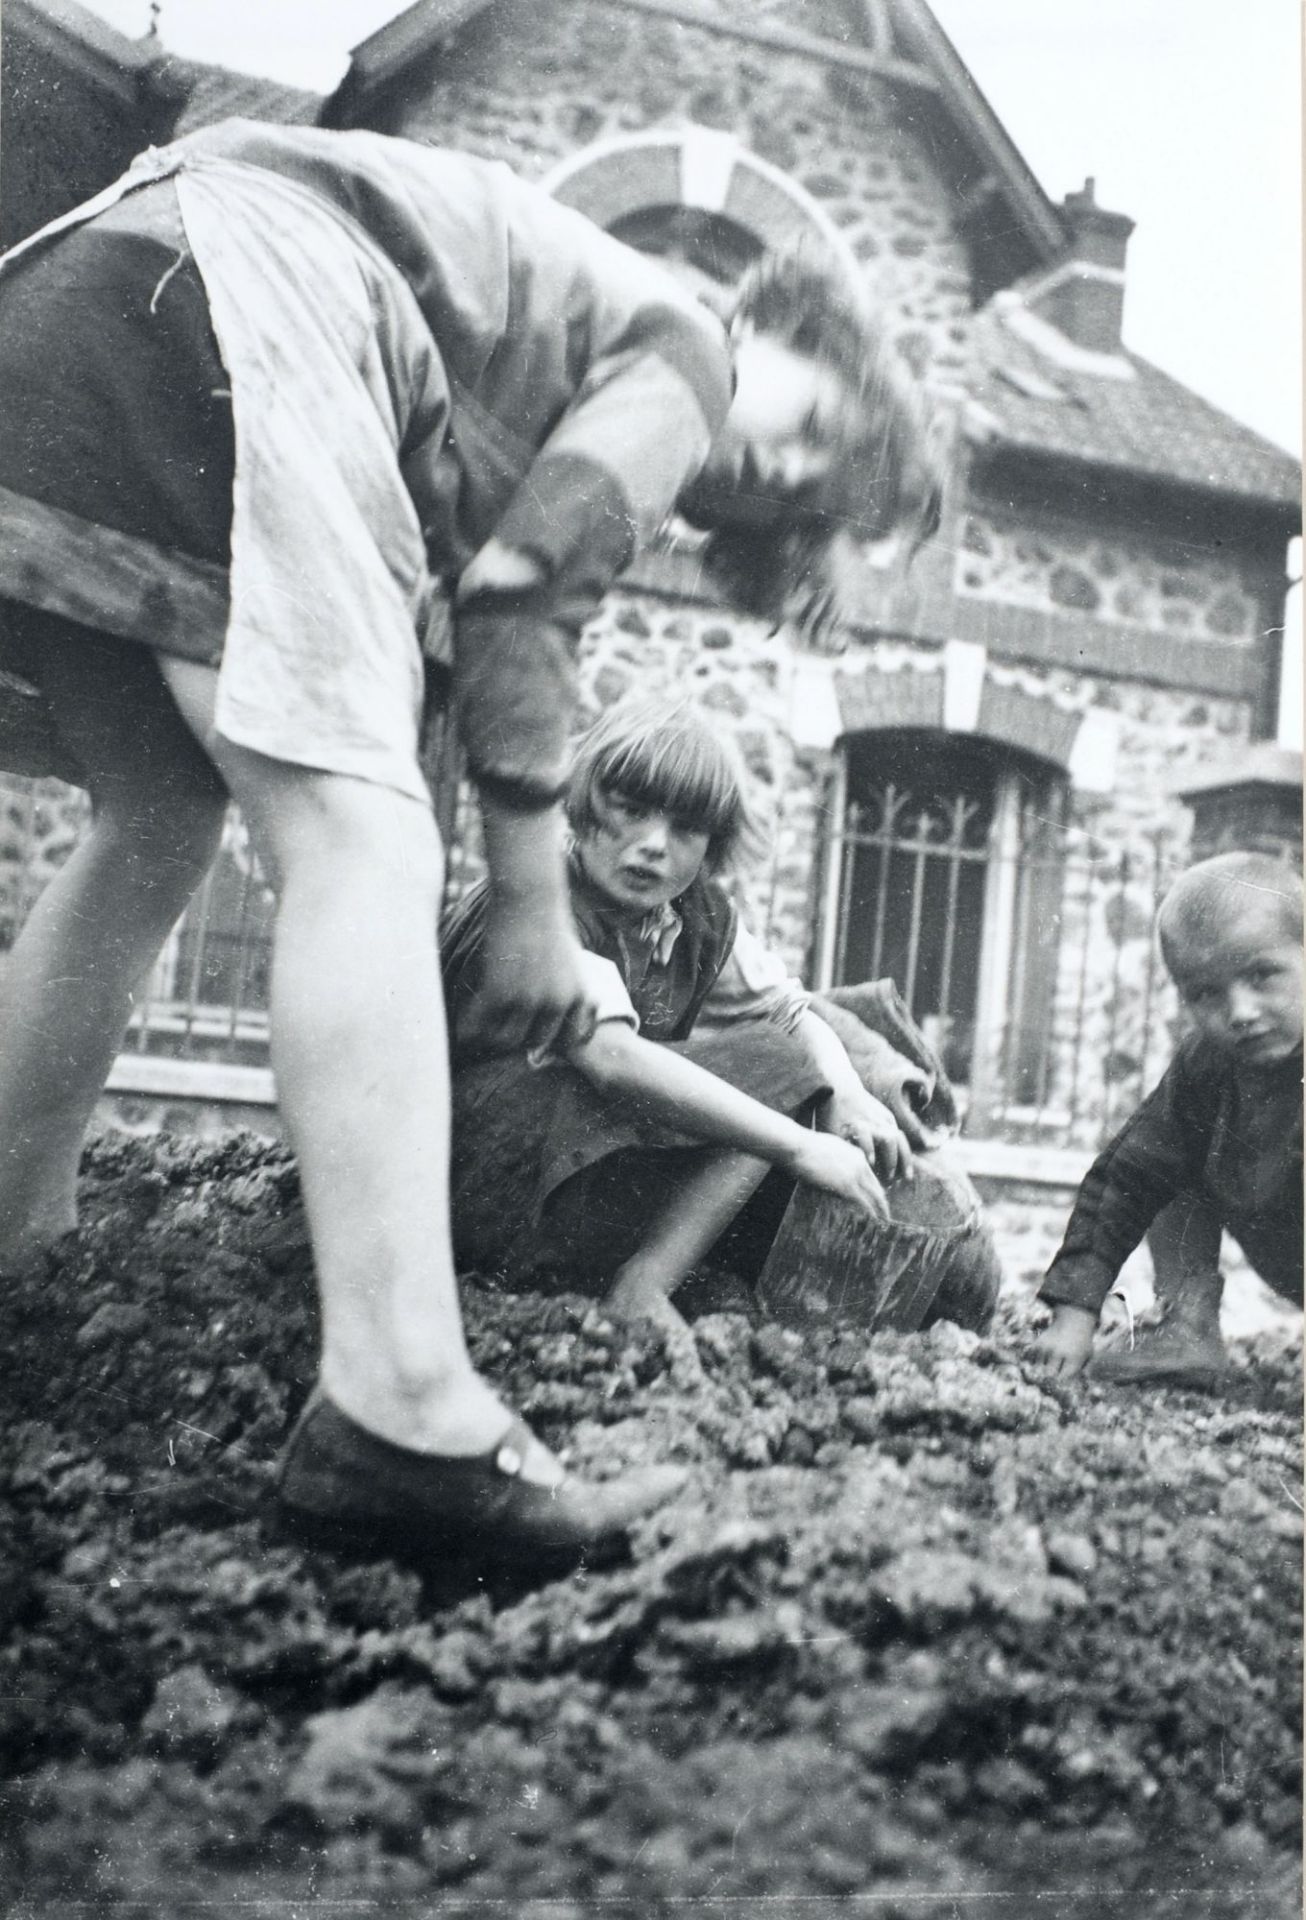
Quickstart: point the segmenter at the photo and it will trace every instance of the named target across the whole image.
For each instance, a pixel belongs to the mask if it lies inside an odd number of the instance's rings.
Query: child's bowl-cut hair
[[[746,798],[744,764],[733,742],[711,726],[707,717],[690,700],[626,699],[606,711],[580,739],[571,769],[565,803],[569,824],[578,837],[602,826],[602,798],[614,794],[630,803],[664,812],[679,824],[709,836],[705,865],[713,875],[735,865],[754,845],[758,831]]]
[[[1286,941],[1301,942],[1303,927],[1303,882],[1293,866],[1276,855],[1248,850],[1237,850],[1210,857],[1181,873],[1162,901],[1156,925],[1167,965],[1191,945],[1209,942],[1248,911],[1277,927]]]

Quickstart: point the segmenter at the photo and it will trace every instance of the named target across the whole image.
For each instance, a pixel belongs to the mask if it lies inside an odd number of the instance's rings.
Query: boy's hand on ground
[[[850,1141],[827,1132],[801,1130],[802,1139],[789,1164],[789,1170],[800,1180],[828,1191],[856,1206],[867,1218],[880,1223],[889,1220],[889,1209],[883,1188],[866,1153]]]
[[[1064,1304],[1053,1307],[1051,1323],[1035,1343],[1034,1356],[1036,1363],[1065,1378],[1073,1377],[1082,1371],[1088,1359],[1097,1325],[1097,1316],[1086,1309]]]
[[[481,988],[458,1037],[468,1049],[486,1053],[529,1051],[545,1055],[584,1045],[594,1034],[597,1013],[585,985],[580,945],[569,916],[554,900],[493,901],[487,915]]]
[[[857,1146],[873,1165],[880,1179],[887,1185],[900,1178],[911,1178],[912,1152],[908,1137],[887,1105],[861,1087],[847,1091],[839,1090],[830,1095],[820,1111],[819,1123],[823,1131],[839,1136]]]

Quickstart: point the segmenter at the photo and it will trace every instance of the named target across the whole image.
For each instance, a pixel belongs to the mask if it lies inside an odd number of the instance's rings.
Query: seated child
[[[612,1282],[603,1304],[614,1316],[651,1318],[684,1329],[669,1297],[738,1217],[772,1166],[842,1197],[873,1219],[887,1217],[881,1182],[911,1175],[912,1147],[889,1107],[867,1092],[834,1030],[814,1013],[803,990],[743,926],[717,877],[733,863],[750,830],[738,757],[689,703],[627,702],[609,711],[583,740],[568,786],[571,898],[601,1016],[594,1035],[528,1067],[519,1057],[477,1061],[465,1014],[474,999],[487,890],[476,887],[449,917],[442,938],[446,992],[454,1031],[453,1218],[459,1262],[520,1279],[547,1269]],[[885,1049],[907,1081],[920,1079],[911,1064]],[[890,1066],[885,1091],[900,1098]]]
[[[1079,1373],[1088,1358],[1100,1309],[1124,1261],[1159,1212],[1180,1197],[1205,1208],[1237,1239],[1254,1268],[1274,1291],[1300,1305],[1303,1285],[1302,1101],[1302,884],[1290,866],[1264,855],[1232,852],[1200,863],[1181,876],[1162,902],[1158,928],[1164,959],[1194,1025],[1157,1087],[1094,1162],[1081,1186],[1065,1239],[1039,1290],[1054,1312],[1040,1343],[1041,1357],[1064,1375]],[[1225,1358],[1218,1320],[1223,1280],[1211,1262],[1174,1303],[1163,1377],[1196,1383],[1218,1370]]]

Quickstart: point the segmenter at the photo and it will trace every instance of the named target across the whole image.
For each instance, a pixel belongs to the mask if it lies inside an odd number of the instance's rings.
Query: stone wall
[[[1112,621],[1249,645],[1257,632],[1261,580],[1232,552],[1218,552],[1115,531],[1001,518],[973,507],[965,516],[955,560],[954,590],[961,594],[1054,611],[1067,609]]]
[[[850,75],[807,58],[584,0],[511,0],[467,29],[437,71],[412,88],[394,116],[396,131],[503,160],[536,179],[578,151],[618,134],[695,124],[727,132],[806,189],[845,233],[878,308],[887,313],[898,344],[918,369],[942,386],[958,384],[965,369],[970,283],[964,247],[953,231],[952,209],[924,144],[907,128],[896,93],[872,76]],[[774,18],[815,31],[818,11],[828,31],[842,33],[836,8],[797,6],[773,5]],[[745,23],[757,17],[752,5],[739,8]]]

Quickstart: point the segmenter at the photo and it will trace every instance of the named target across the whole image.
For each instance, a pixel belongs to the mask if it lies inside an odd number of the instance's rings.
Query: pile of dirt
[[[1299,1912],[1300,1354],[1249,1350],[1220,1398],[1049,1387],[1025,1363],[1028,1308],[1012,1304],[989,1340],[943,1325],[920,1337],[795,1334],[735,1310],[696,1320],[706,1384],[684,1383],[656,1337],[615,1330],[583,1298],[518,1298],[469,1281],[464,1299],[477,1358],[548,1439],[598,1474],[654,1453],[692,1466],[690,1489],[640,1534],[630,1564],[512,1595],[428,1587],[387,1563],[352,1568],[272,1542],[260,1513],[278,1448],[311,1382],[317,1327],[294,1170],[284,1150],[244,1137],[216,1144],[103,1140],[87,1157],[84,1226],[43,1273],[11,1287],[0,1311],[9,1382],[1,1455],[0,1873],[17,1915],[48,1916],[70,1902],[153,1915],[279,1901],[290,1914],[348,1901],[387,1913],[737,1915],[898,1915],[1215,1915],[1277,1920]]]

